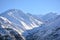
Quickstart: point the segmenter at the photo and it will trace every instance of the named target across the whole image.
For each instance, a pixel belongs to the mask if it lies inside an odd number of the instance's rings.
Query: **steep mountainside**
[[[9,10],[5,12],[0,14],[0,16],[4,17],[3,18],[4,20],[4,18],[9,20],[12,24],[14,26],[18,26],[16,28],[20,30],[22,31],[20,32],[24,32],[25,30],[29,30],[39,26],[42,24],[43,24],[43,23],[32,16],[24,13],[20,10],[14,9],[10,9],[12,10]]]
[[[19,30],[18,31],[16,27],[18,27],[13,25],[12,24],[9,20],[5,18],[0,16],[0,40],[25,40],[25,39],[21,34]]]

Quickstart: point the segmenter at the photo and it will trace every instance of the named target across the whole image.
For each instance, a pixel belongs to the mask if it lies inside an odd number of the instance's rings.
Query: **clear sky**
[[[36,14],[43,14],[47,13],[52,12],[60,13],[60,0],[0,0],[0,13],[1,13],[9,9],[15,9],[13,8],[18,9],[19,9],[26,13],[29,12],[27,13]]]

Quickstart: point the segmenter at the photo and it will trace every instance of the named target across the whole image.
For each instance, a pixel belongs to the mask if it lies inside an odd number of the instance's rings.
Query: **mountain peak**
[[[24,12],[18,9],[9,9],[8,12]]]
[[[10,9],[7,11],[20,11],[22,10],[16,9]]]
[[[0,14],[0,16],[3,15],[7,15],[5,16],[10,15],[21,15],[19,16],[25,15],[24,12],[18,9],[8,9],[8,10]]]

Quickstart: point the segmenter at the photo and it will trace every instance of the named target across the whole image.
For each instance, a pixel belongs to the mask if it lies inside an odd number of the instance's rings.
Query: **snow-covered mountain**
[[[5,25],[1,27],[5,27],[6,24],[6,27],[13,28],[18,31],[23,32],[26,30],[28,30],[32,29],[36,27],[38,27],[42,24],[44,23],[35,18],[31,15],[26,14],[20,10],[16,9],[12,9],[10,10],[9,10],[0,14],[0,19],[4,20],[6,22],[3,23],[3,21],[0,21],[4,24],[5,23]]]
[[[26,36],[27,40],[60,40],[60,15],[58,15],[55,19],[55,20],[51,22],[47,25],[44,25],[43,23],[43,25],[38,28],[40,28],[37,32],[32,35],[32,34],[27,36],[27,38]]]
[[[23,34],[24,37],[26,38],[26,40],[60,40],[60,15],[57,15],[57,13],[52,13],[52,12],[49,13],[45,15],[43,15],[39,17],[39,16],[36,15],[33,15],[29,13],[25,13],[20,10],[17,9],[11,9],[11,10],[8,10],[0,14],[0,34],[5,35],[8,34],[9,38],[11,38],[12,36],[10,36],[11,35],[11,33],[13,34],[14,37],[13,37],[14,39],[11,39],[14,40],[16,36],[17,35],[18,38],[21,36],[18,36],[19,34]],[[25,40],[22,38],[22,40]],[[6,33],[4,34],[4,33]],[[17,34],[15,35],[15,34]],[[15,31],[14,30],[15,30]],[[11,33],[10,32],[11,32]],[[12,32],[13,32],[13,33]],[[4,36],[5,37],[5,36]]]

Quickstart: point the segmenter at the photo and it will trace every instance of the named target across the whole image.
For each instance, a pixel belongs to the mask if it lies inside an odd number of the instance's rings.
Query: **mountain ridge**
[[[27,14],[26,14],[19,10],[13,9],[11,9],[1,14],[0,15],[1,16],[6,18],[11,22],[12,22],[13,25],[17,26],[17,27],[22,29],[22,31],[28,30],[33,28],[36,27],[40,26],[40,25],[43,23],[32,16],[30,16]]]

